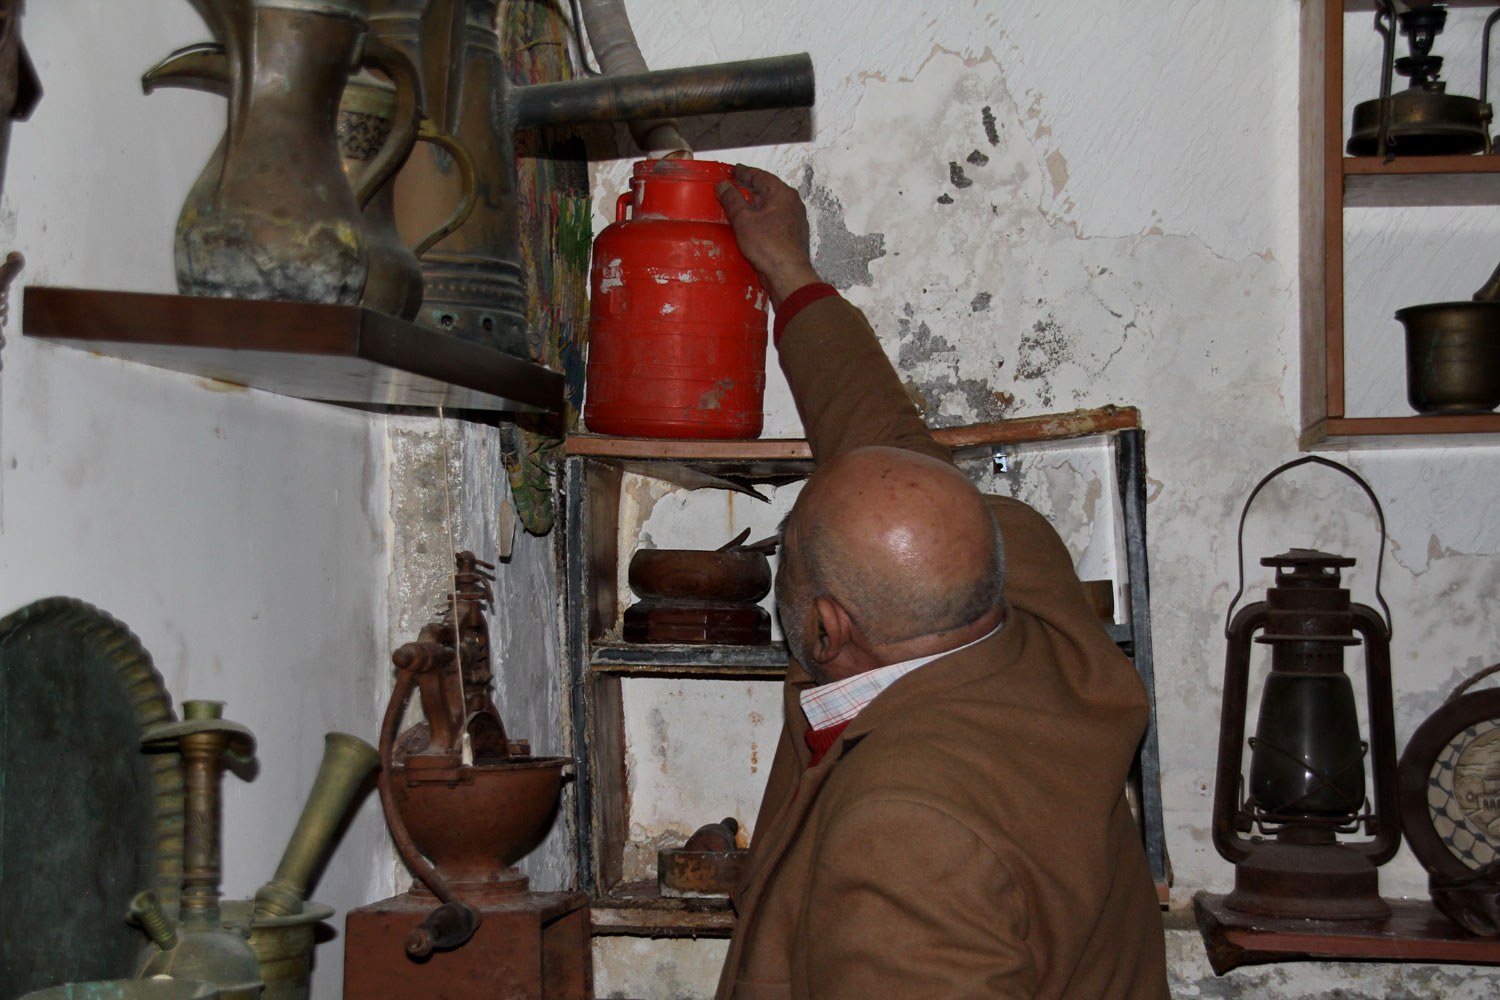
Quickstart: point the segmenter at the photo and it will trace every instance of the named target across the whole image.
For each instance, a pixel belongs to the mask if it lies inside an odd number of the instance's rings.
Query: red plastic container
[[[635,163],[630,191],[617,199],[616,220],[595,239],[590,277],[591,312],[584,421],[596,433],[653,438],[744,439],[758,436],[762,427],[769,300],[752,268],[742,256],[714,191],[716,183],[732,177],[729,163],[661,159]]]

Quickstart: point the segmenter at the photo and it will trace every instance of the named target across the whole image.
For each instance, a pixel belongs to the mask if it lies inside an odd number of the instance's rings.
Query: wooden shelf
[[[782,679],[786,673],[788,658],[785,644],[779,642],[761,646],[697,644],[636,644],[620,643],[596,643],[591,648],[590,663],[594,673],[630,676],[664,676],[724,679]]]
[[[1301,333],[1301,447],[1404,444],[1414,446],[1487,442],[1500,425],[1495,416],[1441,417],[1407,414],[1353,419],[1346,414],[1345,376],[1344,215],[1346,208],[1500,204],[1500,156],[1490,155],[1377,158],[1344,155],[1344,14],[1374,11],[1373,0],[1310,0],[1302,5],[1299,132]],[[1369,97],[1378,93],[1379,73],[1369,81]],[[1493,6],[1473,0],[1462,0],[1450,6]]]
[[[1464,442],[1473,443],[1500,444],[1500,413],[1456,416],[1438,415],[1360,418],[1330,417],[1311,426],[1303,432],[1301,446],[1305,451],[1321,447],[1372,446],[1442,447]]]
[[[305,399],[379,406],[407,406],[506,411],[556,411],[562,406],[563,377],[541,366],[364,308],[314,303],[242,300],[31,286],[24,290],[23,336],[205,378]]]
[[[625,438],[588,434],[568,435],[565,451],[571,455],[601,458],[675,462],[709,465],[744,465],[811,462],[812,454],[805,439],[706,440]],[[1031,416],[934,430],[934,437],[957,452],[1014,444],[1064,440],[1140,427],[1137,408],[1110,405],[1100,408]]]
[[[618,884],[609,894],[591,901],[591,928],[594,935],[624,935],[662,937],[729,937],[736,919],[727,897],[662,897],[654,881]]]
[[[1241,965],[1298,960],[1368,960],[1398,962],[1425,962],[1500,965],[1500,940],[1480,938],[1453,924],[1425,900],[1387,899],[1393,914],[1384,920],[1330,921],[1267,918],[1238,913],[1223,906],[1224,896],[1200,892],[1193,897],[1195,914],[1212,967],[1219,976]]]
[[[1345,207],[1383,207],[1451,205],[1457,206],[1500,204],[1500,156],[1476,154],[1468,156],[1399,157],[1389,162],[1373,157],[1343,157],[1340,162],[1343,175],[1343,203]]]

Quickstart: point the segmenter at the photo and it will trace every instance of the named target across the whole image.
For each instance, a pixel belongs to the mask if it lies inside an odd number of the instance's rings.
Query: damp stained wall
[[[1196,890],[1227,891],[1233,874],[1209,840],[1227,606],[1236,586],[1235,531],[1242,503],[1262,474],[1298,455],[1298,2],[1250,4],[1053,2],[725,3],[637,0],[630,15],[649,66],[662,67],[809,51],[818,74],[816,109],[683,122],[700,158],[740,160],[774,171],[807,197],[817,266],[870,320],[931,424],[943,425],[1112,404],[1137,405],[1147,434],[1149,558],[1167,844],[1173,868],[1172,984],[1176,996],[1407,996],[1492,994],[1495,973],[1458,967],[1289,963],[1212,977],[1183,908]],[[1500,624],[1484,611],[1500,580],[1499,464],[1493,442],[1328,452],[1368,478],[1384,507],[1389,533],[1382,590],[1396,617],[1392,647],[1398,749],[1458,681],[1500,657]],[[1351,211],[1347,252],[1352,414],[1406,414],[1399,327],[1389,316],[1398,305],[1467,297],[1486,277],[1500,249],[1500,217],[1491,211]],[[627,697],[632,832],[649,856],[655,839],[728,813],[752,818],[759,789],[750,748],[774,737],[773,696],[674,684],[634,685]],[[1246,530],[1250,594],[1270,582],[1257,559],[1298,544],[1354,555],[1354,599],[1374,604],[1375,524],[1355,486],[1303,468],[1261,494]],[[1099,541],[1113,488],[1105,465],[1077,454],[1030,454],[996,487],[1026,498],[1052,517],[1083,567],[1111,573],[1117,541]],[[596,939],[598,995],[663,998],[710,996],[723,943]],[[746,524],[775,524],[777,513],[744,514],[742,498],[686,501],[666,492],[621,515],[653,544],[717,544]],[[1455,10],[1441,42],[1453,93],[1477,94],[1478,13]],[[1367,13],[1348,17],[1350,102],[1375,95],[1379,54]],[[798,436],[801,427],[772,355],[765,436]],[[1380,875],[1386,896],[1426,896],[1425,873],[1405,849]],[[627,184],[631,154],[618,130],[619,160],[595,165],[594,205],[608,207]]]
[[[45,92],[30,121],[14,123],[0,209],[0,251],[20,249],[28,262],[13,291],[0,362],[0,616],[47,595],[75,595],[118,617],[142,639],[177,706],[187,697],[223,700],[228,717],[249,726],[259,739],[258,764],[249,780],[224,779],[224,897],[245,898],[272,875],[319,765],[325,732],[338,729],[375,742],[390,688],[392,647],[413,638],[439,600],[454,544],[498,564],[491,626],[499,704],[512,731],[542,753],[561,753],[567,744],[562,718],[553,541],[516,530],[495,428],[449,419],[394,417],[252,391],[22,339],[20,288],[27,283],[172,293],[172,232],[183,198],[223,132],[226,106],[218,97],[177,89],[142,95],[139,74],[169,52],[211,34],[190,5],[176,0],[104,4],[28,4],[22,31]],[[336,907],[332,935],[316,949],[312,996],[324,1000],[342,996],[343,912],[403,889],[410,879],[391,847],[377,798],[367,796],[314,886],[314,898]],[[564,888],[573,875],[568,828],[561,821],[524,866],[539,889]],[[441,459],[446,435],[449,463],[446,497]]]
[[[251,391],[24,339],[19,288],[31,284],[173,292],[172,233],[180,203],[223,131],[223,101],[183,90],[142,96],[139,74],[172,49],[209,37],[190,5],[172,0],[126,4],[28,3],[21,25],[45,92],[30,120],[13,125],[0,214],[0,248],[21,250],[28,262],[13,292],[0,373],[0,615],[48,595],[71,595],[90,602],[128,624],[151,654],[176,707],[189,698],[225,701],[227,717],[246,725],[259,737],[258,764],[250,778],[224,777],[223,890],[226,898],[245,898],[271,877],[319,765],[325,732],[340,729],[374,742],[385,695],[386,586],[389,556],[384,419],[357,411]],[[377,801],[366,798],[315,886],[314,897],[337,907],[336,936],[317,950],[314,995],[323,1000],[341,995],[343,910],[391,894],[393,869]]]

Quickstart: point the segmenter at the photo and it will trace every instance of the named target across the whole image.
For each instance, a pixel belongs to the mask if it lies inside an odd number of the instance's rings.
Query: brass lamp
[[[1446,25],[1447,7],[1440,3],[1397,10],[1394,0],[1376,0],[1375,29],[1384,39],[1380,97],[1356,104],[1346,150],[1352,156],[1423,155],[1461,155],[1479,152],[1490,153],[1492,109],[1487,100],[1489,34],[1496,17],[1493,13],[1484,26],[1480,98],[1449,94],[1439,75],[1444,59],[1432,54],[1433,42]],[[1397,30],[1407,38],[1409,54],[1396,59],[1394,52]],[[1393,72],[1409,78],[1408,88],[1392,94]]]
[[[1243,528],[1251,501],[1272,478],[1295,466],[1315,461],[1353,477],[1374,503],[1380,526],[1382,557],[1385,539],[1383,512],[1368,485],[1349,468],[1315,455],[1284,464],[1261,480],[1247,500],[1240,522],[1241,588],[1231,602],[1212,829],[1216,850],[1236,866],[1236,888],[1223,902],[1230,909],[1258,916],[1331,920],[1382,918],[1391,912],[1379,895],[1377,867],[1392,858],[1400,843],[1389,647],[1389,610],[1379,592],[1379,559],[1375,591],[1385,616],[1365,605],[1351,603],[1348,589],[1341,587],[1340,571],[1355,565],[1355,559],[1297,547],[1260,562],[1276,569],[1275,582],[1264,599],[1232,612],[1243,591]],[[1271,666],[1265,681],[1246,783],[1242,770],[1252,639],[1271,647]],[[1361,738],[1351,678],[1344,671],[1344,649],[1364,643],[1369,738]],[[1366,795],[1366,755],[1373,778],[1373,804]],[[1361,832],[1369,839],[1342,839]]]

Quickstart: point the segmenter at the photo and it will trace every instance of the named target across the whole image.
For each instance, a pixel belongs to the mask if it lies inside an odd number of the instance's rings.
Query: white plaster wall
[[[245,898],[272,874],[320,761],[325,731],[341,729],[374,742],[386,687],[387,505],[383,419],[365,413],[244,390],[22,339],[17,294],[0,361],[0,614],[57,593],[84,598],[127,623],[151,652],[176,705],[188,697],[223,700],[228,718],[247,724],[260,739],[254,780],[225,776],[223,889],[227,898]],[[223,129],[224,106],[218,99],[178,90],[142,97],[138,75],[168,51],[209,35],[190,5],[176,0],[118,3],[57,0],[27,4],[23,33],[46,92],[31,120],[14,126],[0,212],[0,250],[20,249],[29,262],[17,285],[34,284],[172,292],[171,239],[180,202]],[[366,800],[315,888],[314,897],[338,908],[337,936],[317,950],[314,997],[342,995],[342,911],[392,892],[385,830],[373,796]]]
[[[1297,119],[1298,3],[1016,1],[697,3],[690,0],[633,0],[630,13],[648,63],[655,68],[809,50],[819,77],[815,111],[757,116],[749,126],[687,121],[702,158],[742,160],[774,171],[808,195],[819,267],[865,311],[935,425],[1119,403],[1139,406],[1147,433],[1149,540],[1163,792],[1176,907],[1200,889],[1227,890],[1233,872],[1211,847],[1209,825],[1224,649],[1224,613],[1235,586],[1235,527],[1244,498],[1261,475],[1298,454]],[[1500,625],[1482,611],[1500,577],[1500,519],[1491,516],[1500,476],[1493,444],[1335,453],[1371,480],[1391,529],[1383,589],[1394,610],[1398,746],[1460,678],[1500,657]],[[1350,214],[1350,293],[1350,330],[1353,414],[1407,413],[1392,310],[1405,303],[1466,297],[1487,275],[1500,245],[1500,214],[1366,210]],[[1355,554],[1354,597],[1373,602],[1374,527],[1360,493],[1331,477],[1302,469],[1258,500],[1246,544],[1252,595],[1269,582],[1257,559],[1296,544]],[[1180,996],[1313,996],[1336,982],[1351,996],[1403,995],[1444,988],[1431,970],[1291,964],[1213,982],[1190,927],[1173,931],[1173,989]],[[677,793],[656,773],[666,746],[716,745],[699,713],[668,714],[676,688],[631,703],[634,816],[656,816],[660,832]],[[689,973],[680,942],[653,948],[611,941],[599,951],[601,993],[642,997],[702,996],[712,991],[712,975]],[[1087,506],[1088,486],[1043,483],[1067,458],[1024,465],[1015,489],[1052,516],[1081,560],[1100,506]],[[1477,93],[1477,47],[1469,14],[1455,11],[1449,54],[1454,93]],[[799,434],[797,417],[774,364],[767,395],[766,436]],[[1425,874],[1405,851],[1381,872],[1386,895],[1425,896]],[[625,185],[633,153],[595,167],[595,204],[608,207]],[[685,533],[727,539],[725,512],[688,512]],[[656,544],[666,544],[664,500],[646,524]],[[745,746],[723,747],[726,773],[744,769]],[[1371,97],[1378,83],[1369,64],[1350,86]],[[1369,31],[1367,14],[1346,24],[1352,39]],[[653,710],[666,728],[652,736]]]

